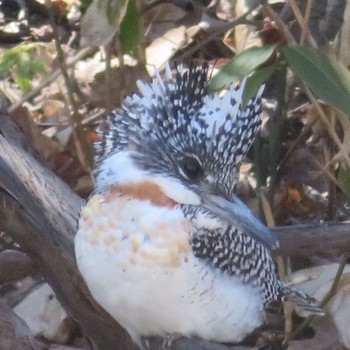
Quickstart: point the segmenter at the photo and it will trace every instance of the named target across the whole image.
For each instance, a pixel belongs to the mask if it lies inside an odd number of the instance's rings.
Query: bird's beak
[[[251,236],[262,243],[270,249],[276,249],[279,245],[278,240],[268,227],[267,227],[258,219],[254,215],[250,210],[239,198],[235,196],[229,199],[212,194],[204,193],[200,195],[202,202],[202,206],[212,213],[241,231]]]

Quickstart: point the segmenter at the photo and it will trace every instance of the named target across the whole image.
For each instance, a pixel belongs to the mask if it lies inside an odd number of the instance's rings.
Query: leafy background
[[[93,167],[92,143],[98,139],[95,129],[108,112],[120,106],[124,97],[136,91],[136,79],[149,79],[156,69],[162,71],[167,63],[208,62],[212,68],[211,91],[218,91],[247,77],[245,102],[255,93],[262,83],[266,83],[262,130],[242,167],[237,191],[259,217],[270,225],[294,225],[307,222],[344,221],[349,219],[350,177],[350,48],[350,6],[348,1],[271,1],[215,0],[211,1],[63,0],[30,0],[23,1],[3,0],[0,4],[0,89],[4,106],[9,110],[41,157],[80,196],[87,197],[93,189],[91,174]],[[350,336],[348,330],[350,310],[348,255],[336,256],[326,250],[324,256],[304,256],[297,259],[276,259],[280,277],[294,282],[326,304],[327,316],[321,319],[302,321],[292,316],[290,307],[275,311],[274,332],[260,333],[252,342],[272,348],[288,344],[290,349],[350,349]],[[7,233],[1,233],[0,268],[11,272],[1,279],[0,295],[28,325],[31,332],[52,348],[58,344],[66,349],[91,349],[90,345],[73,320],[68,317],[26,255],[10,254],[23,252]]]

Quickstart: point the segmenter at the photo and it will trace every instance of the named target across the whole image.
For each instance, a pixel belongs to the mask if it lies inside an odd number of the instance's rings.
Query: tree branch
[[[10,233],[13,237],[32,258],[55,292],[59,300],[66,310],[80,325],[84,333],[92,339],[98,348],[107,350],[124,349],[133,349],[129,337],[114,320],[94,302],[79,273],[75,264],[73,244],[79,210],[82,201],[68,187],[31,155],[24,150],[29,146],[18,129],[3,110],[0,114],[0,228]]]
[[[58,299],[68,312],[80,325],[84,333],[92,339],[97,348],[105,350],[128,349],[135,349],[128,336],[110,315],[103,310],[94,302],[79,273],[75,262],[73,245],[81,199],[29,152],[31,148],[17,127],[4,111],[0,111],[0,229],[8,232],[31,257],[57,295]],[[279,228],[275,230],[281,242],[281,247],[276,253],[280,255],[305,255],[318,254],[322,255],[337,254],[350,249],[350,223],[318,224]],[[197,340],[183,338],[173,342],[171,349],[213,350],[242,349],[242,347],[229,347]],[[150,340],[152,350],[161,348],[159,339]]]
[[[314,223],[302,225],[298,225],[279,227],[274,228],[273,230],[276,234],[280,243],[280,248],[273,252],[273,256],[296,257],[305,256],[325,256],[329,257],[334,256],[340,256],[342,253],[350,251],[350,222],[332,222],[330,223]]]
[[[30,275],[35,272],[35,267],[32,261],[29,256],[21,252],[14,250],[8,249],[1,252],[0,255],[0,283],[7,283],[7,282],[22,278],[26,276]]]

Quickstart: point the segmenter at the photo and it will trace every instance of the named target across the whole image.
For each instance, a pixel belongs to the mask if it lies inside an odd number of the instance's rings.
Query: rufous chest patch
[[[124,266],[142,264],[146,266],[153,266],[174,267],[179,265],[190,248],[189,239],[192,226],[189,219],[185,217],[176,202],[164,195],[159,186],[147,181],[135,184],[129,184],[121,186],[113,186],[103,194],[97,194],[91,197],[88,203],[82,211],[79,226],[80,233],[87,242],[98,249],[105,249],[106,253],[114,255],[113,261],[119,255],[118,261]]]

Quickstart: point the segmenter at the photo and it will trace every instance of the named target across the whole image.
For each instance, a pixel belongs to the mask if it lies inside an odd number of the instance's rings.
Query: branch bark
[[[13,250],[5,250],[0,253],[0,283],[4,283],[22,278],[26,276],[30,275],[35,272],[35,267],[32,261],[29,256],[21,252]]]
[[[273,229],[279,239],[280,247],[272,253],[275,256],[307,257],[314,256],[318,256],[331,257],[340,256],[342,253],[350,251],[350,222],[328,222],[323,223],[314,223],[302,225],[298,225],[279,227]]]
[[[5,112],[0,110],[0,230],[5,230],[16,240],[33,260],[55,292],[59,300],[66,310],[80,325],[82,330],[93,342],[97,349],[108,350],[124,349],[123,350],[135,349],[128,336],[112,317],[95,303],[77,269],[75,262],[73,245],[79,211],[82,200],[40,162],[31,151],[30,146],[18,128]],[[350,249],[350,223],[319,224],[275,229],[276,233],[280,239],[281,247],[276,253],[282,255],[339,254]],[[197,340],[183,338],[173,342],[171,349],[213,350],[242,349],[242,347],[229,347]],[[162,349],[160,340],[150,340],[151,349]]]
[[[93,300],[82,279],[75,264],[73,244],[79,210],[82,202],[69,188],[27,151],[30,147],[18,128],[6,114],[3,110],[0,114],[0,229],[6,231],[11,234],[33,260],[55,292],[59,300],[69,313],[80,325],[84,333],[92,339],[97,348],[105,350],[126,349],[135,349],[128,336],[110,315],[101,309]]]

